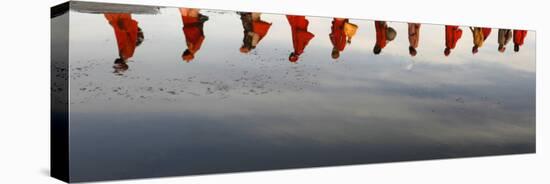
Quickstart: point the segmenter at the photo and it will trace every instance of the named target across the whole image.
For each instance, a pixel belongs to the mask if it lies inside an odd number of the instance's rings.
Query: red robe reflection
[[[252,31],[260,36],[258,42],[265,37],[265,36],[269,30],[271,26],[271,23],[266,22],[262,20],[253,20],[252,23]]]
[[[482,28],[482,32],[484,37],[484,41],[488,38],[490,34],[492,29],[490,28]]]
[[[115,33],[120,58],[125,61],[133,56],[135,50],[138,37],[138,22],[132,19],[131,14],[127,13],[105,13],[104,15],[105,17],[113,28]]]
[[[334,48],[335,48],[339,51],[343,51],[345,48],[347,42],[347,38],[346,34],[344,30],[345,22],[346,24],[349,20],[348,19],[334,18],[332,22],[331,31],[329,35],[332,44]]]
[[[524,44],[524,40],[527,34],[527,30],[513,30],[513,34],[514,48],[515,52],[517,52],[519,51],[519,47],[523,45]]]
[[[314,35],[315,34],[313,34],[307,30],[309,22],[304,16],[302,16],[286,15],[287,19],[291,27],[292,36],[294,52],[289,56],[289,61],[294,62],[296,62],[301,54],[303,53],[305,48],[311,39],[313,39]]]
[[[376,46],[377,46],[381,49],[383,49],[387,44],[387,31],[388,27],[385,21],[375,21],[376,39]]]
[[[238,14],[240,14],[243,27],[244,31],[243,43],[240,49],[241,53],[247,53],[256,48],[259,43],[267,34],[271,26],[271,23],[261,20],[261,13],[253,13],[243,12]]]
[[[446,46],[445,50],[445,54],[447,57],[450,53],[452,51],[450,50],[455,48],[458,41],[461,38],[462,34],[462,30],[457,26],[446,25],[445,28],[445,42]]]

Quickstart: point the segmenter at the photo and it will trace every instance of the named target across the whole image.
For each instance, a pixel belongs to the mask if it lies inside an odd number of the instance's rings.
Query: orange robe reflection
[[[445,28],[445,42],[446,46],[445,51],[445,56],[447,56],[450,54],[451,50],[455,48],[458,41],[461,38],[462,34],[462,30],[457,26],[446,25]]]
[[[113,28],[115,33],[120,58],[125,61],[132,57],[135,50],[138,37],[138,22],[132,19],[131,14],[127,13],[105,13],[104,15],[105,17]]]
[[[183,52],[182,58],[184,61],[189,62],[194,59],[196,53],[201,47],[205,37],[203,30],[204,23],[207,19],[207,17],[199,13],[198,14],[199,9],[180,8],[180,12],[182,17],[183,26],[183,30],[185,37],[186,43],[188,48]]]
[[[522,46],[524,44],[524,40],[527,34],[527,30],[514,30],[513,32],[514,50],[516,52],[518,52],[521,45]]]
[[[286,15],[287,19],[291,27],[292,36],[294,52],[290,54],[289,59],[289,61],[294,62],[296,62],[301,54],[303,53],[305,48],[311,39],[313,39],[314,35],[315,34],[313,34],[307,30],[309,22],[304,16],[302,16]]]

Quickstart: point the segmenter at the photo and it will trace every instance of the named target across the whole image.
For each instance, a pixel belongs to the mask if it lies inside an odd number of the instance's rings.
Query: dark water
[[[199,10],[208,19],[202,28],[204,41],[189,63],[181,58],[187,47],[181,15],[177,8],[136,7],[116,7],[106,10],[93,4],[82,3],[70,10],[70,145],[71,175],[75,181],[101,180],[306,167],[507,154],[532,153],[535,149],[535,33],[529,31],[519,52],[514,52],[514,39],[510,40],[504,53],[497,52],[498,29],[493,29],[476,55],[472,54],[473,36],[468,27],[462,25],[463,35],[450,55],[445,58],[445,29],[443,25],[422,24],[416,56],[409,56],[407,23],[387,22],[398,34],[377,56],[373,53],[376,37],[374,20],[348,20],[358,26],[356,34],[337,59],[331,57],[333,46],[330,40],[332,18],[306,17],[309,22],[308,31],[314,35],[296,62],[289,62],[289,54],[294,51],[290,26],[285,15],[261,14],[261,20],[271,24],[269,31],[248,54],[239,51],[243,43],[243,23],[239,14],[229,11]],[[122,23],[133,44],[138,30],[127,22],[135,21],[143,34],[143,40],[130,57],[120,55],[115,29],[107,17],[126,11]],[[115,59],[123,58],[117,65],[118,69],[113,68]]]

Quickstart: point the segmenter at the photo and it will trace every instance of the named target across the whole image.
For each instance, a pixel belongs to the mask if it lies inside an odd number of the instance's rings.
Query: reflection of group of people
[[[504,52],[508,43],[513,36],[514,42],[514,51],[519,53],[520,46],[522,46],[524,42],[527,32],[526,30],[519,30],[503,29],[499,29],[498,34],[498,52]],[[447,57],[451,52],[451,50],[455,48],[458,41],[462,35],[462,30],[458,26],[454,26],[446,25],[445,29],[446,47],[444,53]],[[489,36],[491,32],[491,28],[474,27],[470,27],[473,37],[473,42],[472,53],[475,54],[477,53],[479,48],[482,47],[485,41]]]
[[[138,22],[133,19],[130,13],[104,13],[105,17],[113,28],[116,37],[119,54],[119,58],[116,59],[114,63],[115,72],[122,72],[128,69],[127,60],[133,56],[134,51],[142,42],[144,38],[143,33],[138,26]],[[209,18],[201,14],[199,9],[187,8],[179,8],[183,24],[183,31],[185,38],[187,48],[182,55],[182,60],[189,62],[194,59],[196,54],[200,49],[205,37],[203,30],[204,24]],[[239,50],[242,53],[248,53],[257,47],[259,43],[267,34],[272,24],[263,20],[260,13],[240,12],[239,13],[243,28],[243,42]],[[286,15],[291,30],[293,50],[290,54],[288,58],[290,62],[296,62],[304,51],[306,47],[315,36],[314,34],[308,31],[309,22],[305,16]],[[347,44],[351,43],[352,38],[357,30],[359,26],[349,22],[349,19],[343,18],[333,18],[329,37],[333,46],[331,54],[333,59],[337,59],[344,50]],[[377,55],[381,53],[388,43],[394,40],[397,34],[395,30],[384,21],[375,21],[376,41],[372,52]],[[498,52],[504,52],[508,43],[513,39],[514,47],[514,51],[518,53],[520,46],[523,45],[527,32],[526,30],[498,29]],[[462,30],[459,26],[445,25],[445,44],[444,55],[448,57],[462,36]],[[409,51],[410,56],[416,56],[419,44],[421,24],[415,23],[408,23],[408,29]],[[474,27],[470,27],[473,37],[473,42],[472,53],[475,55],[491,33],[491,28]]]

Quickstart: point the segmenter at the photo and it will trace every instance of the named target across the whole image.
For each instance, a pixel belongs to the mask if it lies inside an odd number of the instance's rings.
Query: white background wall
[[[181,177],[117,181],[112,183],[202,183],[206,184],[223,183],[255,184],[263,183],[392,183],[549,183],[548,173],[550,169],[549,127],[544,124],[550,119],[548,114],[549,98],[544,95],[550,92],[548,83],[550,67],[548,49],[550,8],[545,1],[529,0],[506,1],[502,0],[466,0],[446,1],[427,0],[421,1],[403,0],[355,1],[349,0],[201,0],[99,0],[107,2],[136,3],[162,5],[181,5],[204,8],[298,14],[417,22],[519,28],[537,30],[537,154],[425,161],[304,169]],[[62,0],[4,0],[1,7],[0,26],[1,61],[0,68],[0,165],[0,183],[63,183],[49,177],[49,47],[49,7],[62,2]]]

